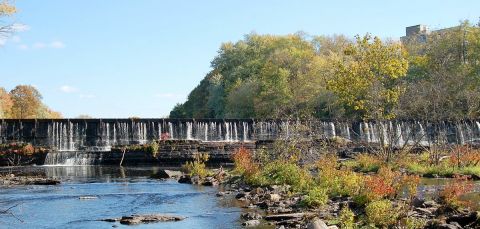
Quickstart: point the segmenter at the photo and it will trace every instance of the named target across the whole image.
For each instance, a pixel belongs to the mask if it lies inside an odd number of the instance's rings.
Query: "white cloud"
[[[47,45],[45,43],[41,42],[37,42],[33,44],[33,48],[37,49],[41,49],[47,47]]]
[[[0,46],[2,46],[6,44],[7,40],[3,38],[0,38]]]
[[[73,93],[78,91],[79,90],[73,87],[68,85],[63,85],[65,86],[61,86],[60,89],[62,92],[67,93]]]
[[[17,23],[16,23],[12,25],[11,28],[13,31],[18,32],[22,32],[30,30],[30,27],[28,25]]]
[[[60,41],[54,41],[50,43],[49,46],[49,47],[58,49],[59,48],[64,48],[65,46],[66,45],[62,42]]]
[[[29,48],[29,46],[24,44],[22,44],[17,47],[21,50],[28,50]]]
[[[95,95],[91,94],[81,94],[78,96],[82,99],[92,99],[96,97]]]

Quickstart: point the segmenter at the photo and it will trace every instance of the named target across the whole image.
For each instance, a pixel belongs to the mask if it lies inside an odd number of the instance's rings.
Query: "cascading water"
[[[238,142],[243,141],[270,140],[295,137],[322,138],[341,138],[355,142],[382,143],[400,146],[407,144],[419,144],[428,146],[434,143],[462,144],[480,142],[480,121],[468,121],[431,123],[422,121],[397,121],[351,122],[329,121],[245,120],[183,120],[161,119],[150,120],[136,119],[71,119],[60,119],[58,120],[0,120],[0,143],[6,143],[16,141],[29,142],[37,146],[49,147],[55,152],[46,156],[48,164],[90,164],[93,157],[83,154],[83,152],[95,152],[110,151],[111,146],[116,146],[136,144],[147,144],[161,138],[184,140]],[[300,131],[302,126],[310,128],[310,132]]]

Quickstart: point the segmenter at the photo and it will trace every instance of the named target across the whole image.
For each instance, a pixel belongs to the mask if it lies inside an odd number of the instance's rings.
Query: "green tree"
[[[383,42],[377,37],[373,38],[368,34],[362,37],[357,36],[355,43],[348,46],[344,51],[345,55],[345,59],[333,62],[334,72],[334,78],[328,81],[328,88],[333,91],[348,108],[356,112],[360,118],[383,119],[390,119],[395,117],[394,109],[403,90],[400,83],[401,78],[407,75],[408,65],[407,54],[402,48],[401,44],[389,42]]]

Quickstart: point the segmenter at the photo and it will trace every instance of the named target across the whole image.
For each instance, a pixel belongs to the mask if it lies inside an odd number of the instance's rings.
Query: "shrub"
[[[468,180],[470,176],[465,176],[455,175],[452,181],[446,185],[445,186],[444,190],[440,192],[439,198],[446,204],[451,207],[456,208],[460,207],[466,204],[466,202],[460,200],[459,198],[463,195],[472,191],[474,187],[474,184]]]
[[[23,145],[22,152],[24,155],[32,155],[35,151],[34,147],[30,144],[26,144],[24,147]]]
[[[196,175],[202,178],[206,177],[209,173],[209,172],[206,168],[206,162],[208,161],[209,155],[205,153],[199,153],[194,155],[194,160],[188,162],[181,167],[183,171],[191,176],[195,176]]]
[[[365,210],[368,222],[377,226],[383,227],[387,227],[392,225],[396,223],[398,215],[398,214],[391,201],[387,200],[378,200],[370,203],[366,206]]]
[[[420,182],[420,177],[417,175],[402,175],[399,181],[394,185],[396,190],[396,194],[399,195],[403,195],[402,191],[406,189],[406,194],[409,199],[412,199],[416,196],[417,192],[417,188]]]
[[[383,178],[377,175],[378,176],[369,176],[365,177],[365,185],[363,191],[367,199],[367,202],[375,200],[377,200],[390,196],[395,193],[395,191],[394,187]]]
[[[152,153],[150,154],[154,157],[156,157],[157,154],[159,149],[159,144],[155,141],[152,142],[152,143],[147,146],[147,152]]]
[[[336,170],[333,172],[324,172],[320,174],[319,182],[322,187],[328,189],[328,193],[330,197],[341,196],[353,196],[358,194],[364,182],[363,176],[352,171],[346,170]]]
[[[253,160],[251,152],[247,149],[243,147],[242,147],[235,151],[233,155],[233,159],[235,167],[234,169],[235,171],[248,177],[253,175],[257,173],[259,168],[259,167]]]
[[[348,206],[344,206],[340,212],[339,216],[340,226],[343,229],[353,229],[355,225],[354,218],[355,216]]]
[[[322,206],[326,204],[328,200],[327,190],[323,188],[317,187],[315,187],[313,188],[307,192],[307,194],[305,198],[302,202],[305,206],[312,207],[317,207]]]
[[[377,172],[380,167],[381,163],[379,159],[371,155],[367,154],[360,154],[356,156],[355,159],[357,163],[355,167],[355,169],[361,172]]]
[[[254,185],[290,185],[293,190],[296,191],[308,190],[308,188],[313,182],[310,173],[304,169],[300,167],[294,163],[282,160],[277,160],[272,162],[268,163],[258,172],[252,175],[250,179],[246,180],[250,183]]]
[[[408,217],[404,219],[405,224],[405,228],[408,229],[420,229],[425,228],[425,226],[427,223],[427,219],[411,217]]]
[[[457,146],[451,151],[449,160],[450,166],[464,167],[467,166],[475,166],[479,165],[480,161],[480,150],[471,148],[472,147],[466,146]]]
[[[363,182],[363,176],[349,170],[337,169],[338,165],[337,160],[339,159],[334,155],[326,155],[321,159],[317,161],[316,165],[319,171],[319,184],[324,188],[328,189],[329,196],[352,196],[358,193]]]

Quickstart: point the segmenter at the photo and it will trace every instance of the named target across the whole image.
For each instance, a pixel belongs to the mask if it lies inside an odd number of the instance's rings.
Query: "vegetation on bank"
[[[40,153],[44,153],[48,152],[48,149],[43,147],[34,147],[31,143],[15,142],[14,143],[0,144],[0,157],[8,162],[8,165],[13,166],[26,165],[32,163],[36,159],[35,156]]]
[[[399,154],[391,161],[374,154],[361,154],[348,161],[341,161],[333,154],[327,153],[313,164],[300,164],[295,155],[273,158],[263,155],[254,154],[247,149],[241,148],[233,155],[234,167],[233,173],[241,176],[243,182],[254,187],[267,187],[273,185],[289,185],[291,195],[301,195],[301,203],[305,209],[314,210],[322,209],[333,200],[344,198],[350,199],[353,204],[344,205],[337,217],[324,219],[345,228],[385,228],[397,226],[404,228],[423,228],[429,219],[418,217],[413,217],[408,213],[415,209],[414,203],[417,198],[417,192],[421,173],[415,173],[407,167],[411,163],[416,163],[420,166],[425,166],[429,163],[427,153],[421,155]],[[480,169],[477,165],[471,165],[471,154],[478,153],[474,150],[454,149],[451,153],[457,153],[457,157],[451,156],[443,160],[438,166],[456,167],[460,164],[468,167],[458,167],[451,180],[439,191],[438,195],[433,197],[437,202],[442,204],[442,212],[456,211],[469,205],[461,199],[463,195],[472,191],[473,187],[470,176],[462,175],[461,171],[469,171],[473,168]],[[412,162],[413,158],[419,159]]]
[[[191,93],[185,103],[177,105],[170,113],[170,118],[304,118],[357,119],[371,118],[375,119],[410,118],[432,120],[478,118],[480,113],[480,83],[479,79],[480,61],[479,49],[480,33],[479,25],[474,25],[468,22],[462,22],[459,26],[431,33],[424,43],[414,36],[400,42],[380,39],[369,35],[358,36],[353,40],[341,35],[331,37],[325,36],[310,36],[303,33],[282,36],[250,34],[238,42],[223,44],[212,62],[212,69]]]

